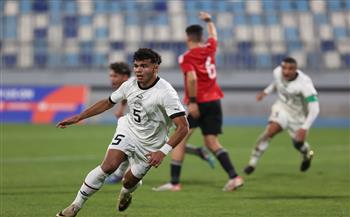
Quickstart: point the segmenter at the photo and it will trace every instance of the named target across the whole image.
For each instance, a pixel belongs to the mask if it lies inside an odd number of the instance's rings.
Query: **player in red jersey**
[[[156,191],[177,191],[181,190],[180,181],[180,175],[182,163],[184,159],[185,149],[185,145],[196,127],[200,127],[206,147],[213,153],[229,176],[229,180],[222,190],[227,191],[232,191],[243,185],[243,179],[237,174],[228,154],[223,148],[218,139],[218,134],[222,134],[222,112],[220,100],[224,95],[216,80],[216,76],[215,55],[217,47],[217,35],[216,28],[211,19],[211,15],[205,12],[201,12],[199,16],[207,24],[209,39],[204,43],[202,42],[203,36],[203,28],[199,25],[192,25],[186,28],[188,51],[179,57],[179,61],[180,67],[184,75],[185,87],[185,97],[184,101],[188,108],[188,121],[190,125],[190,130],[188,134],[172,153],[171,172],[171,182],[152,189]]]

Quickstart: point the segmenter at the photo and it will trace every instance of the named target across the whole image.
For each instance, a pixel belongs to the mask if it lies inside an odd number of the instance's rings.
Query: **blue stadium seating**
[[[177,56],[186,51],[184,28],[191,24],[205,24],[198,19],[198,12],[202,10],[212,12],[214,20],[217,24],[220,48],[217,55],[217,64],[219,68],[226,69],[270,69],[286,55],[292,55],[296,53],[306,58],[303,68],[318,69],[323,59],[330,53],[332,57],[339,59],[337,69],[347,69],[350,65],[350,0],[321,0],[317,2],[305,0],[256,0],[253,4],[249,1],[241,0],[230,1],[226,0],[208,0],[204,1],[190,0],[177,1],[161,0],[136,1],[132,0],[89,0],[85,1],[73,0],[1,0],[0,5],[1,38],[0,43],[0,59],[3,67],[8,68],[99,67],[107,65],[113,52],[120,52],[126,58],[118,61],[133,59],[130,47],[148,46],[158,50],[173,53],[174,58],[170,62],[170,67],[177,68]],[[22,45],[27,48],[28,55],[20,55]],[[280,49],[271,49],[275,43],[281,43]],[[334,62],[331,66],[324,63],[323,67],[335,69]],[[306,16],[311,18],[311,22],[305,22],[301,19]],[[146,30],[151,30],[147,37]],[[265,46],[269,49],[259,49]],[[269,31],[274,28],[274,33]]]

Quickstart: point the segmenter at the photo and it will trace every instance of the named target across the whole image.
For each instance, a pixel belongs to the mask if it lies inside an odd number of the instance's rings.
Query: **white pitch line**
[[[83,155],[79,156],[53,156],[33,157],[19,157],[7,158],[1,159],[0,163],[27,163],[46,162],[59,162],[78,161],[84,161],[93,160],[102,159],[102,157],[97,155]]]

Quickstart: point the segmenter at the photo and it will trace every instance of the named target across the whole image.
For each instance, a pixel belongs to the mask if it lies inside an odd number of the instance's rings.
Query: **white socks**
[[[138,187],[142,185],[142,180],[140,180],[135,186],[129,189],[125,188],[123,185],[120,192],[121,195],[131,193],[135,191]]]
[[[73,203],[81,208],[88,198],[96,192],[103,186],[104,182],[104,180],[109,176],[100,168],[102,167],[98,166],[96,168],[91,171],[90,172],[86,177],[84,182],[81,187]]]
[[[268,148],[269,144],[269,140],[271,139],[264,139],[262,136],[257,142],[256,147],[253,149],[249,163],[249,165],[254,167],[256,166],[258,161],[261,156],[265,151]]]

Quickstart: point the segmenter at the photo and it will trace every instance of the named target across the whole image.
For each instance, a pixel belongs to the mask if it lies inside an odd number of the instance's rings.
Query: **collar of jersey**
[[[149,86],[145,88],[141,87],[138,81],[137,83],[139,88],[143,90],[146,90],[151,88],[156,85],[156,83],[161,79],[157,76],[156,80]]]

